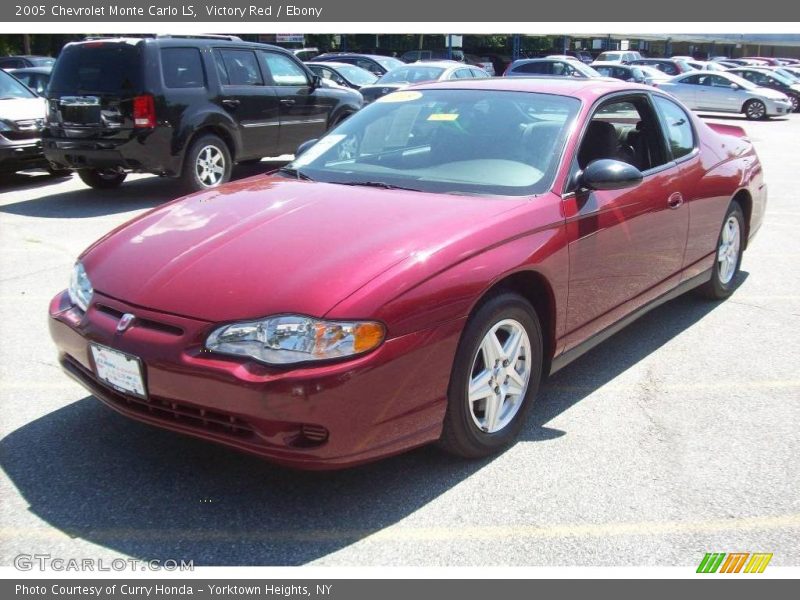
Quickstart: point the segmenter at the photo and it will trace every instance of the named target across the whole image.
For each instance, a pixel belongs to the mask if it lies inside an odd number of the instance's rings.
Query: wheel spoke
[[[494,390],[490,387],[489,382],[491,378],[491,372],[487,370],[484,370],[470,381],[469,391],[468,393],[470,402],[474,403],[494,395]]]
[[[496,394],[493,394],[486,399],[485,420],[485,427],[487,432],[494,432],[497,426],[497,423],[501,407],[502,401],[500,396]]]
[[[509,394],[518,395],[522,393],[527,383],[525,377],[514,369],[512,369],[507,372],[508,376],[507,390]]]
[[[497,337],[496,330],[492,330],[485,337],[481,345],[481,349],[484,359],[484,363],[487,368],[493,367],[498,361],[502,362],[504,355],[503,349]]]
[[[503,347],[503,353],[505,357],[513,366],[519,358],[522,347],[521,345],[523,338],[523,334],[521,330],[514,330],[506,341]]]

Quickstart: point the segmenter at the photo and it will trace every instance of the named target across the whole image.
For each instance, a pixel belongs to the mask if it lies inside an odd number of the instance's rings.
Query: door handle
[[[280,100],[280,104],[281,104],[285,106],[292,106],[296,103],[294,99],[288,98],[284,98]]]
[[[241,101],[236,99],[224,99],[223,98],[222,103],[226,108],[234,108],[238,107],[241,103]]]
[[[670,209],[677,209],[683,204],[684,200],[682,194],[678,192],[674,192],[668,197],[667,204]]]

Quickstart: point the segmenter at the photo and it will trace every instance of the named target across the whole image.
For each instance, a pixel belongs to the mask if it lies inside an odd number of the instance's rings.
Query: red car
[[[448,451],[467,457],[485,456],[511,443],[525,422],[542,377],[566,365],[643,313],[694,287],[719,300],[732,293],[742,253],[762,222],[767,194],[759,158],[739,127],[707,124],[658,89],[616,81],[507,78],[431,83],[386,95],[315,142],[301,145],[294,162],[279,171],[172,201],[118,228],[84,251],[75,267],[69,289],[55,296],[50,307],[50,328],[64,368],[103,402],[131,418],[256,454],[290,466],[317,469],[350,466],[437,441]]]

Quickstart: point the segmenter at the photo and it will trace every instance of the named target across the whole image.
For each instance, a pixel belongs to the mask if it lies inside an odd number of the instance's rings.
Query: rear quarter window
[[[162,48],[161,53],[161,60],[164,83],[167,88],[204,88],[206,83],[201,54],[197,48]]]

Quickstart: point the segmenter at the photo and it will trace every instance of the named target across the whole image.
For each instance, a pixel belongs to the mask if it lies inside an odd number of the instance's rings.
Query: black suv
[[[112,188],[122,183],[128,171],[147,172],[170,177],[180,177],[189,191],[214,187],[229,180],[233,163],[256,161],[264,157],[291,153],[305,140],[320,137],[326,130],[361,108],[363,100],[358,91],[323,87],[319,79],[289,51],[274,46],[245,42],[233,36],[157,36],[142,38],[102,38],[67,44],[59,57],[48,87],[48,115],[43,140],[45,156],[53,167],[76,169],[85,183],[96,188]]]

